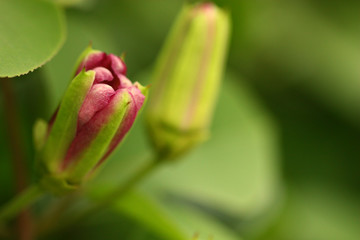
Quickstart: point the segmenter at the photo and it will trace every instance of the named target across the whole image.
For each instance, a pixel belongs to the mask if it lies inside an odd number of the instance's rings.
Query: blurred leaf
[[[349,10],[350,6],[339,1],[334,4],[338,16],[341,8],[342,13],[347,15],[348,20],[336,21],[337,16],[326,17],[323,12],[330,8],[328,2],[323,2],[318,9],[305,1],[254,1],[249,10],[246,29],[246,43],[237,48],[232,60],[231,64],[251,79],[255,79],[259,82],[269,91],[288,85],[297,87],[309,92],[326,106],[359,126],[360,114],[359,108],[360,104],[360,90],[359,83],[360,73],[358,65],[360,58],[360,48],[358,43],[360,39],[360,33],[356,24],[360,19],[356,11],[344,11],[345,7]],[[351,5],[353,9],[357,9],[359,5]],[[237,38],[233,41],[237,43],[242,40]],[[237,29],[242,26],[236,26]]]
[[[56,240],[57,239],[61,240],[63,239],[76,240],[80,239],[97,240],[103,239],[110,240],[117,240],[121,239],[132,240],[168,240],[160,237],[151,233],[147,229],[140,225],[135,221],[131,221],[130,219],[125,217],[121,215],[117,212],[109,211],[99,214],[97,214],[96,218],[90,218],[86,219],[80,223],[72,226],[72,228],[66,231],[62,231],[48,237],[44,239]]]
[[[0,0],[0,30],[1,34],[0,39],[0,77],[12,77],[25,74],[41,66],[51,59],[58,51],[63,43],[65,38],[65,29],[62,11],[49,1],[39,0]]]
[[[314,184],[314,182],[308,182],[304,184],[297,184],[290,186],[289,197],[289,201],[278,223],[266,234],[260,239],[269,240],[334,240],[357,240],[360,236],[360,225],[359,216],[360,208],[358,203],[359,198],[351,194],[346,193],[345,189],[338,189],[331,186]]]
[[[232,231],[223,226],[220,222],[193,209],[182,206],[168,204],[164,205],[164,203],[142,192],[136,191],[132,191],[118,200],[114,199],[113,206],[106,211],[99,212],[93,217],[85,219],[81,222],[66,231],[59,232],[55,235],[50,236],[45,239],[102,239],[102,236],[106,235],[106,239],[116,239],[139,240],[190,240],[194,235],[199,235],[198,240],[240,240],[241,238]],[[97,188],[92,192],[98,199],[102,194],[102,188]]]
[[[133,219],[141,223],[152,231],[164,237],[164,239],[185,240],[189,239],[183,231],[178,227],[174,221],[166,212],[163,206],[159,204],[153,199],[148,198],[143,194],[136,192],[132,192],[123,197],[114,203],[115,209],[123,214],[128,216]]]
[[[360,94],[360,73],[358,66],[360,59],[360,29],[356,23],[360,21],[360,16],[356,10],[360,5],[360,1],[348,1],[346,5],[340,0],[330,1],[260,1],[256,0],[249,3],[246,10],[247,14],[247,23],[245,31],[246,44],[239,44],[245,39],[236,38],[233,42],[237,47],[232,54],[235,58],[230,61],[231,65],[247,77],[256,88],[266,104],[276,117],[281,127],[283,155],[287,180],[294,179],[322,179],[330,184],[334,183],[338,184],[353,185],[354,189],[358,189],[360,175],[356,174],[358,167],[359,152]],[[234,9],[233,18],[243,18],[237,14],[240,9]],[[234,25],[236,32],[245,30],[239,25]]]
[[[242,238],[221,224],[218,220],[195,209],[184,206],[172,205],[166,205],[169,211],[177,220],[178,224],[184,228],[192,236],[199,236],[194,240],[215,240],[219,239],[224,240],[241,240]]]
[[[50,0],[52,1],[59,5],[63,6],[64,7],[74,7],[85,8],[89,6],[89,5],[92,6],[96,0]]]
[[[360,182],[360,175],[358,174],[360,154],[359,150],[360,142],[360,128],[350,125],[347,121],[330,110],[324,109],[321,103],[315,102],[312,97],[297,88],[290,88],[285,91],[275,92],[266,96],[267,104],[272,110],[282,128],[282,145],[283,167],[284,175],[287,181],[304,181],[325,182],[330,185],[337,185],[342,184],[347,187],[351,187],[355,191],[360,192],[359,186]]]
[[[240,238],[234,233],[227,229],[214,219],[210,218],[193,209],[182,206],[167,204],[165,205],[154,198],[151,197],[139,192],[132,192],[115,203],[115,208],[114,209],[128,217],[135,220],[163,239],[180,240],[188,240],[196,235],[200,236],[199,240],[205,240],[210,239],[211,235],[214,239],[229,240],[240,240]]]

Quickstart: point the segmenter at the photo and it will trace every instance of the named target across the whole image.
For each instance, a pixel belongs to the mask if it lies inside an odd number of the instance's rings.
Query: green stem
[[[165,161],[160,160],[156,158],[153,160],[148,162],[135,174],[123,185],[113,191],[94,204],[90,206],[76,215],[71,217],[71,218],[64,221],[56,227],[52,226],[46,229],[40,229],[42,230],[40,234],[46,234],[54,230],[58,231],[66,228],[98,212],[110,206],[113,201],[118,199],[124,195],[147,176],[158,166]]]
[[[120,198],[130,190],[137,184],[143,180],[151,172],[163,162],[158,160],[153,160],[151,161],[150,161],[145,165],[134,175],[122,186],[121,186],[113,192],[112,192],[107,196],[97,203],[96,208],[94,206],[94,209],[101,208],[104,206],[106,206],[116,199]]]
[[[9,202],[0,209],[0,222],[3,222],[14,217],[19,214],[22,210],[29,206],[41,196],[42,196],[44,192],[43,191],[38,185],[32,185],[26,189]]]
[[[79,192],[77,191],[66,196],[59,200],[51,206],[47,208],[45,214],[44,212],[38,221],[38,222],[36,226],[36,230],[35,232],[42,234],[43,234],[50,231],[49,230],[55,229],[55,226],[64,214],[74,202],[76,202]]]
[[[111,206],[111,204],[113,201],[118,199],[124,195],[143,179],[159,165],[162,161],[155,160],[149,162],[145,165],[134,175],[123,185],[118,188],[114,191],[110,193],[95,204],[91,206],[83,212],[75,219],[73,219],[77,222],[82,219],[84,219],[89,216],[107,207],[107,206]]]

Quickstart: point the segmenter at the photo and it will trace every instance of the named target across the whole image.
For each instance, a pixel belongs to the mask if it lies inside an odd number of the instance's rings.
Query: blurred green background
[[[339,1],[231,0],[217,0],[217,4],[229,10],[233,24],[229,56],[219,101],[213,122],[211,139],[179,161],[158,170],[126,197],[116,202],[112,208],[48,239],[191,239],[192,234],[199,233],[200,239],[229,240],[233,239],[316,240],[360,240],[360,163],[360,2],[355,0]],[[56,56],[43,67],[19,78],[13,79],[21,120],[20,129],[26,141],[29,171],[33,171],[32,126],[36,118],[48,119],[56,107],[71,77],[73,66],[79,53],[92,41],[94,48],[118,54],[125,52],[129,78],[145,84],[149,82],[153,64],[171,26],[184,1],[140,0],[59,1],[71,3],[64,8],[67,32],[65,43]],[[140,117],[125,142],[113,155],[97,178],[88,185],[88,196],[95,199],[125,181],[152,153]],[[4,203],[14,194],[8,140],[2,106],[0,114],[1,135],[0,140],[0,202]],[[1,97],[1,106],[5,104]]]

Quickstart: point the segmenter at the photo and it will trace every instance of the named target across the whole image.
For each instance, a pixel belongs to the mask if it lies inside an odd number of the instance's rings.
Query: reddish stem
[[[16,192],[19,193],[23,191],[27,186],[27,175],[25,165],[25,154],[24,143],[22,139],[21,134],[20,128],[21,124],[18,114],[17,109],[16,97],[14,91],[12,83],[13,79],[3,78],[5,79],[0,79],[0,83],[3,95],[3,105],[6,123],[7,127],[6,128],[9,139],[8,143],[11,155],[12,167],[13,167]],[[29,210],[25,210],[19,214],[17,221],[17,227],[18,239],[23,240],[29,240],[33,239],[32,228],[31,214]]]

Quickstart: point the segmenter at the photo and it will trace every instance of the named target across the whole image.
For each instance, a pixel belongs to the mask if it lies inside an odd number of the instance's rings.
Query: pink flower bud
[[[81,72],[82,68],[95,71],[95,80],[82,105],[78,117],[78,126],[77,133],[68,150],[63,166],[65,169],[72,161],[76,161],[76,156],[83,151],[96,135],[100,129],[102,124],[106,123],[108,118],[114,111],[112,104],[117,104],[123,100],[122,95],[130,95],[131,98],[126,102],[128,110],[109,146],[108,150],[100,161],[101,162],[110,154],[130,129],[144,101],[145,97],[139,88],[138,84],[133,85],[126,77],[126,66],[122,59],[112,54],[107,55],[105,52],[95,52],[88,55],[80,65],[77,74]]]
[[[71,185],[77,185],[106,159],[129,131],[136,117],[144,102],[146,89],[138,83],[132,83],[126,76],[126,66],[122,59],[114,55],[89,49],[85,54],[76,71],[74,80],[70,84],[58,109],[49,124],[48,135],[43,147],[40,151],[40,162],[44,164],[42,171],[52,179],[50,188],[54,188],[53,179],[62,180]],[[59,193],[59,188],[54,190]]]

